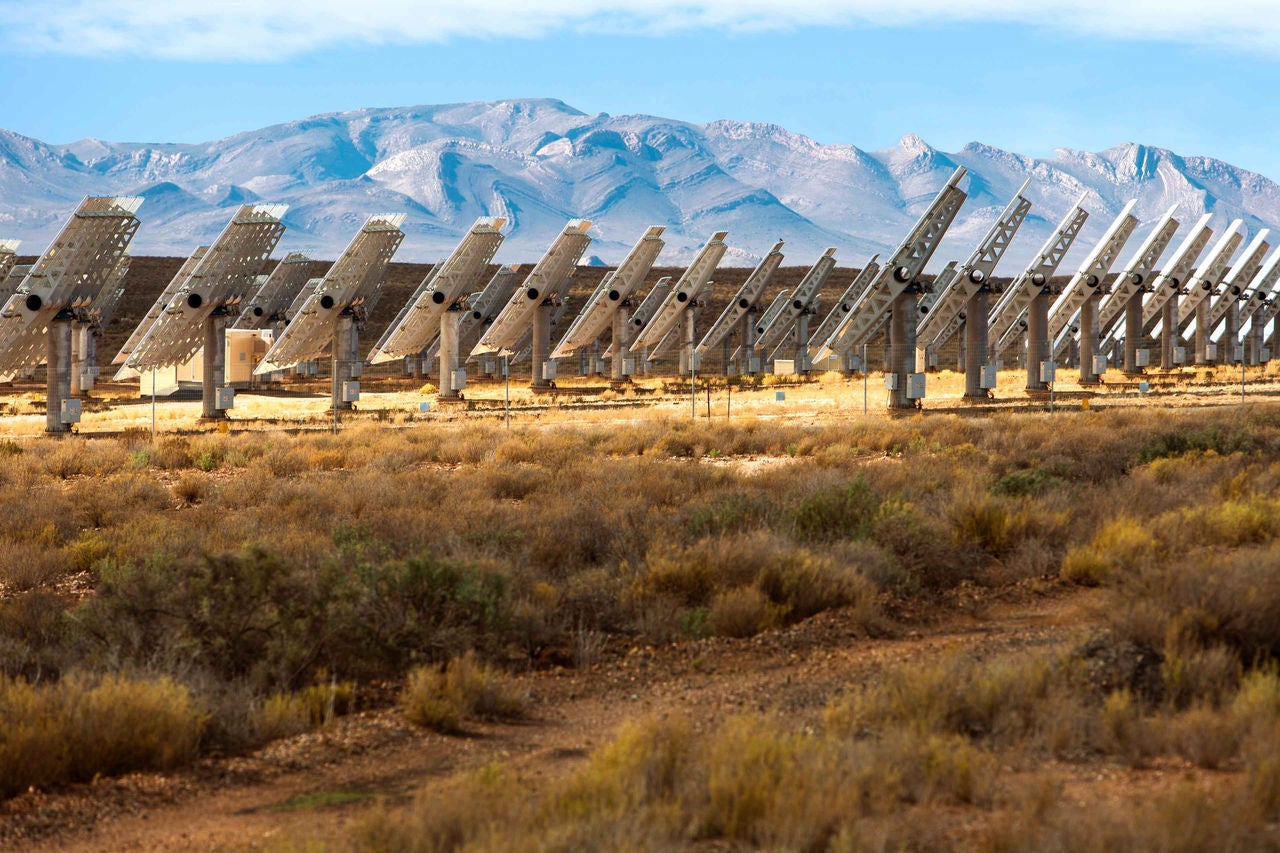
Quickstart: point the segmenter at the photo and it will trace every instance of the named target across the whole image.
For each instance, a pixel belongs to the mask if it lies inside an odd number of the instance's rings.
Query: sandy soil
[[[725,390],[722,377],[711,377],[711,396],[700,378],[696,404],[669,379],[641,379],[633,390],[618,392],[600,377],[563,377],[556,393],[533,393],[526,384],[513,382],[509,388],[497,380],[470,379],[462,402],[443,403],[418,380],[404,377],[366,378],[356,412],[341,412],[339,426],[370,421],[392,426],[476,420],[502,421],[509,410],[512,423],[588,424],[632,422],[656,418],[714,420],[751,417],[813,424],[865,414],[869,417],[901,416],[884,409],[883,375],[872,373],[866,380],[826,373],[808,381],[771,377],[763,388]],[[1113,370],[1099,387],[1083,388],[1063,369],[1053,395],[1027,395],[1024,374],[1016,370],[1002,371],[992,399],[974,402],[963,399],[963,375],[948,371],[930,374],[922,413],[952,413],[980,417],[993,413],[1143,407],[1172,408],[1237,405],[1280,398],[1280,365],[1249,369],[1242,389],[1239,374],[1230,368],[1192,370],[1148,377],[1149,390],[1141,393],[1136,382]],[[226,423],[201,422],[198,399],[157,399],[154,423],[158,432],[195,432],[216,430],[333,429],[328,383],[322,379],[269,389],[239,391]],[[102,384],[85,403],[82,420],[75,430],[85,436],[152,431],[151,398],[140,398],[135,384]],[[0,398],[8,407],[0,417],[0,435],[18,438],[44,435],[43,388],[38,383],[18,384]]]

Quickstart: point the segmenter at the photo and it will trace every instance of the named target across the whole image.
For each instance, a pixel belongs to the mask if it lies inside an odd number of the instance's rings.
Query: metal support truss
[[[121,260],[140,223],[135,214],[143,199],[120,197],[86,197],[39,259],[26,270],[20,282],[13,283],[11,274],[5,281],[14,287],[0,308],[0,374],[7,378],[46,362],[51,349],[44,337],[52,331],[55,319],[65,327],[68,342],[65,351],[58,349],[59,357],[65,355],[66,364],[48,364],[49,385],[53,388],[55,375],[67,374],[68,385],[55,408],[70,395],[72,325],[90,323],[94,303],[102,298],[103,291],[112,286]],[[64,431],[54,428],[50,419],[51,432]]]
[[[941,339],[943,330],[963,311],[966,317],[973,316],[965,307],[972,297],[984,289],[988,290],[995,269],[1031,209],[1031,202],[1024,196],[1031,181],[1027,179],[966,261],[958,267],[941,287],[937,281],[934,285],[935,299],[929,312],[919,323],[916,332],[918,345],[937,347],[946,342]],[[985,336],[987,311],[983,310],[980,317],[975,317],[975,324],[982,325]],[[978,357],[985,360],[986,346]]]
[[[962,167],[958,167],[895,253],[891,261],[880,272],[837,326],[830,337],[811,346],[810,356],[815,363],[835,354],[842,355],[865,342],[877,327],[885,321],[892,308],[899,303],[898,297],[913,286],[956,216],[968,195],[957,186],[967,171]],[[911,332],[914,339],[915,312],[911,311]],[[906,322],[900,305],[897,324]]]
[[[819,342],[829,339],[845,318],[853,309],[859,298],[876,278],[880,271],[877,254],[872,256],[851,282],[838,300],[822,319],[816,330],[812,330],[808,336],[809,342]],[[814,347],[809,343],[809,349],[804,355],[806,362],[812,364],[809,357]],[[779,352],[775,350],[770,358],[776,359]]]
[[[635,361],[635,373],[646,373],[649,360],[647,348],[635,347],[634,336],[648,324],[668,297],[673,287],[673,279],[669,276],[664,276],[657,281],[628,318],[627,352],[620,355],[621,349],[615,341],[604,354],[605,357],[630,357]]]
[[[1263,260],[1270,248],[1268,241],[1269,229],[1261,229],[1232,266],[1222,283],[1222,291],[1211,304],[1207,312],[1206,325],[1211,332],[1225,319],[1226,327],[1220,339],[1227,349],[1219,352],[1219,359],[1225,363],[1235,360],[1235,350],[1239,342],[1238,334],[1240,329],[1239,307],[1248,299],[1247,289],[1261,269]]]
[[[1180,334],[1192,322],[1196,323],[1195,338],[1195,364],[1207,364],[1208,329],[1203,327],[1207,321],[1209,305],[1206,298],[1212,295],[1228,269],[1232,257],[1243,241],[1242,220],[1236,218],[1209,251],[1188,281],[1180,294],[1177,321],[1172,327],[1175,334]]]
[[[369,364],[377,364],[403,357],[412,357],[423,350],[439,332],[441,316],[447,311],[456,309],[459,300],[478,287],[485,278],[487,268],[503,240],[501,231],[506,219],[480,217],[447,259],[435,267],[424,279],[370,353],[368,359]]]
[[[638,333],[632,343],[633,347],[650,349],[654,358],[663,350],[663,342],[685,314],[688,307],[697,303],[699,298],[727,249],[727,231],[714,232],[701,249],[693,262],[684,272],[644,327]]]
[[[533,372],[535,384],[540,383],[547,357],[550,353],[549,340],[543,341],[544,346],[540,349],[536,339],[541,332],[534,328],[545,321],[536,318],[544,313],[548,335],[552,309],[559,307],[575,268],[591,241],[588,232],[592,222],[585,220],[572,220],[565,227],[485,332],[470,354],[477,357],[490,353],[514,355],[520,352],[532,333],[535,339]]]
[[[1270,303],[1277,285],[1280,281],[1280,249],[1276,249],[1255,275],[1249,286],[1247,296],[1240,308],[1240,323],[1250,321]]]
[[[1153,333],[1157,324],[1161,323],[1164,306],[1171,301],[1176,302],[1181,290],[1192,275],[1198,259],[1208,245],[1214,233],[1209,224],[1212,219],[1212,214],[1207,213],[1202,215],[1175,250],[1167,263],[1155,277],[1148,296],[1144,299],[1142,336],[1147,336]]]
[[[804,373],[808,368],[807,362],[808,338],[807,330],[808,320],[816,313],[819,294],[836,265],[835,248],[828,248],[808,271],[794,290],[789,293],[781,293],[755,325],[756,346],[762,351],[779,347],[790,337],[794,337],[796,346],[795,354],[797,363],[796,370]],[[804,317],[807,332],[799,336],[799,325]]]
[[[286,310],[293,302],[309,279],[310,259],[305,253],[293,252],[281,260],[252,295],[246,299],[240,312],[230,328],[240,330],[252,330],[265,328],[284,319]]]
[[[1125,206],[1090,253],[1086,260],[1068,283],[1050,311],[1049,330],[1051,337],[1058,338],[1069,326],[1085,302],[1101,294],[1105,279],[1120,253],[1137,226],[1138,220],[1131,214],[1137,200],[1131,200]]]
[[[783,242],[779,240],[758,264],[695,348],[700,357],[707,350],[728,339],[729,335],[737,328],[742,330],[740,373],[754,373],[753,364],[755,357],[754,324],[751,320],[759,300],[783,259],[782,248]],[[743,328],[743,320],[748,320],[748,328]],[[724,366],[727,372],[729,366],[727,362]]]
[[[1027,310],[1042,294],[1047,295],[1054,276],[1082,229],[1089,215],[1082,206],[1087,193],[1082,195],[1064,217],[1042,248],[1036,260],[1030,265],[1006,288],[988,314],[988,337],[997,342],[991,352],[992,358],[999,359],[1000,355],[1011,348],[1015,340],[1030,323],[1019,324]],[[1040,300],[1036,303],[1047,311],[1047,300]]]
[[[1106,299],[1102,301],[1098,311],[1099,329],[1102,335],[1101,350],[1110,349],[1122,328],[1118,321],[1122,311],[1125,317],[1123,369],[1130,374],[1142,373],[1136,362],[1142,336],[1143,298],[1153,285],[1156,265],[1175,234],[1180,224],[1173,216],[1177,209],[1175,204],[1161,218],[1129,262],[1117,276]]]
[[[661,236],[665,229],[660,226],[651,226],[615,270],[609,274],[583,308],[559,342],[552,354],[555,358],[567,357],[577,350],[596,342],[612,324],[612,315],[625,306],[629,306],[631,298],[651,270],[664,246]]]

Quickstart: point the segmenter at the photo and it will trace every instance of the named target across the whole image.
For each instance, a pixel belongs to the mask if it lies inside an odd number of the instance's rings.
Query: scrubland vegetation
[[[527,700],[502,673],[609,662],[600,649],[721,636],[748,637],[840,607],[871,637],[894,633],[900,608],[926,613],[960,583],[997,589],[1019,583],[1100,585],[1107,604],[1076,643],[977,659],[961,654],[892,668],[831,698],[822,719],[801,723],[773,713],[747,713],[709,730],[675,719],[638,720],[566,778],[536,787],[503,766],[431,790],[414,806],[369,815],[341,845],[361,849],[663,849],[703,841],[772,849],[1255,849],[1280,843],[1280,496],[1280,408],[858,420],[814,428],[746,419],[714,424],[654,418],[625,426],[354,428],[332,435],[245,434],[0,443],[0,795],[136,769],[172,769],[203,753],[237,751],[320,724],[362,705],[367,684],[392,680],[407,720],[448,732],[529,712]],[[1093,764],[1138,768],[1162,761],[1222,772],[1209,791],[1194,780],[1135,805],[1120,801],[1075,814],[1059,768]]]

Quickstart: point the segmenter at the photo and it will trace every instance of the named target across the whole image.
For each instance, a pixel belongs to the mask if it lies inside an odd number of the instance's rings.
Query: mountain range
[[[522,100],[359,110],[320,115],[199,144],[109,142],[88,138],[68,144],[51,144],[0,129],[0,237],[22,238],[24,253],[39,253],[83,195],[121,194],[145,196],[131,253],[183,255],[216,236],[236,204],[256,201],[289,203],[282,249],[307,251],[317,258],[334,258],[370,213],[405,212],[407,237],[396,260],[430,262],[444,257],[478,215],[506,216],[509,234],[496,260],[511,263],[536,260],[569,218],[594,221],[593,261],[616,262],[651,223],[668,226],[662,263],[687,261],[713,230],[729,231],[727,264],[748,265],[783,238],[788,265],[809,265],[828,246],[838,247],[841,265],[858,266],[870,253],[891,251],[958,164],[968,168],[968,200],[932,264],[967,256],[1027,176],[1033,208],[1000,270],[1007,275],[1034,257],[1058,220],[1084,191],[1091,216],[1084,237],[1097,238],[1128,199],[1137,198],[1136,214],[1146,223],[1176,203],[1184,225],[1211,211],[1219,228],[1239,216],[1251,231],[1280,222],[1280,185],[1259,174],[1204,156],[1182,156],[1161,148],[1127,143],[1097,153],[1059,149],[1052,158],[1034,159],[975,142],[949,154],[910,134],[887,150],[865,151],[849,144],[823,144],[775,125],[722,120],[700,125],[652,116],[585,114],[556,99]],[[1065,267],[1086,253],[1077,247]]]

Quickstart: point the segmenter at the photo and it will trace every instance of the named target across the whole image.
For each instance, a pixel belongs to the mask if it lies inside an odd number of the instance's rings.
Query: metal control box
[[[549,360],[543,364],[542,371],[542,378],[549,381],[557,378],[557,362]]]
[[[1093,358],[1093,371],[1095,374],[1102,375],[1107,371],[1108,366],[1106,356],[1096,355]]]
[[[1217,357],[1217,345],[1214,343],[1209,343],[1205,345],[1205,356],[1208,361],[1214,361]]]
[[[216,389],[215,396],[215,408],[220,411],[234,408],[235,392],[234,388],[224,386]]]
[[[353,380],[342,382],[341,393],[341,401],[345,403],[351,403],[358,402],[360,398],[360,382]]]
[[[907,375],[907,382],[906,395],[907,399],[916,400],[925,398],[926,384],[926,375],[923,373],[913,373]]]
[[[1040,365],[1039,377],[1041,382],[1050,383],[1055,382],[1056,367],[1056,363],[1052,361],[1042,361]]]
[[[1181,346],[1173,347],[1173,360],[1174,364],[1180,365],[1186,363],[1186,347]]]
[[[458,391],[464,390],[466,386],[467,374],[465,368],[457,368],[452,373],[452,384],[453,390]]]
[[[629,358],[624,358],[622,364],[622,372],[623,376],[633,376],[636,372],[636,360],[633,356]]]
[[[983,366],[980,381],[980,388],[987,390],[993,390],[997,387],[998,381],[998,373],[996,365],[987,364]]]
[[[1140,367],[1147,367],[1150,363],[1150,351],[1144,348],[1136,350],[1135,361],[1135,366]]]
[[[793,359],[775,359],[773,366],[773,373],[776,375],[791,375],[795,374],[795,363]]]
[[[80,400],[72,398],[61,401],[60,414],[60,421],[64,424],[72,424],[79,423],[81,419],[82,408]]]
[[[899,384],[899,378],[897,373],[886,373],[884,379],[884,385],[886,390],[891,391],[897,391]]]

